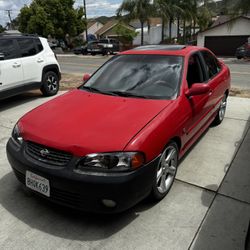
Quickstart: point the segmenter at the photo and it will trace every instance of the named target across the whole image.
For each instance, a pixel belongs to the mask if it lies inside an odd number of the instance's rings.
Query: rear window
[[[179,56],[143,55],[121,55],[114,57],[96,72],[87,82],[84,86],[94,88],[104,92],[114,92],[119,95],[127,93],[131,96],[139,96],[154,99],[169,99],[177,96],[181,78],[183,63],[183,58]]]
[[[220,70],[220,66],[218,61],[212,54],[207,51],[203,51],[201,52],[205,62],[206,70],[208,74],[208,77],[211,78],[217,74]]]
[[[42,51],[43,50],[43,46],[40,40],[41,39],[36,38],[35,40],[34,38],[35,45],[37,49],[38,53]]]
[[[33,39],[29,39],[21,38],[22,39],[17,39],[18,43],[20,47],[21,52],[21,56],[24,57],[32,56],[36,54],[36,50],[35,43],[34,44]]]

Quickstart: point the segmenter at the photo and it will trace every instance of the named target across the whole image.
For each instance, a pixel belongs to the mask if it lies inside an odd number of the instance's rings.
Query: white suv
[[[47,39],[31,35],[14,35],[0,34],[0,100],[33,89],[40,89],[45,96],[51,96],[56,94],[59,89],[59,82],[61,78],[60,68],[55,55],[49,46]]]

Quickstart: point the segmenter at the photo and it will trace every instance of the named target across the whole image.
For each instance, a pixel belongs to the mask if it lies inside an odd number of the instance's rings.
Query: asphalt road
[[[110,58],[109,56],[88,56],[62,55],[58,55],[58,59],[63,73],[82,75],[85,73],[92,73]],[[250,89],[250,62],[245,62],[241,60],[226,58],[228,59],[223,59],[229,67],[231,71],[232,81],[232,87],[243,89]]]
[[[113,216],[78,213],[70,209],[52,205],[24,191],[16,179],[7,160],[5,147],[14,125],[21,116],[33,108],[51,99],[42,97],[40,93],[36,92],[32,94],[24,94],[0,102],[0,249],[8,250],[31,249],[40,249],[113,250],[121,249],[128,250],[224,250],[243,250],[248,230],[250,215],[250,181],[249,158],[250,136],[250,99],[229,97],[226,117],[220,126],[209,128],[181,162],[178,171],[176,180],[170,192],[161,202],[154,204],[144,201],[126,212]]]

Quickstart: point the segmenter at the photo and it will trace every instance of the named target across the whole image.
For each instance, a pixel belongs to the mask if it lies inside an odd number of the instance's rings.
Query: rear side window
[[[38,53],[42,51],[43,50],[43,46],[40,40],[41,39],[34,39],[34,40]]]
[[[4,60],[12,59],[17,58],[18,58],[18,53],[15,46],[14,41],[15,40],[5,39],[1,39],[0,42],[0,54],[1,52],[4,56]]]
[[[205,62],[205,68],[208,74],[209,79],[216,75],[220,70],[220,66],[217,59],[210,53],[207,51],[203,51],[201,52]]]
[[[27,39],[23,38],[25,39],[19,39],[17,40],[21,50],[21,53],[22,57],[26,57],[35,55],[36,54],[36,50],[35,43],[34,44],[33,39]]]

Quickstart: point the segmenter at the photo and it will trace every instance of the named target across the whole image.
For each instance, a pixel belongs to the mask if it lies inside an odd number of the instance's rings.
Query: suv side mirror
[[[188,98],[189,97],[197,95],[202,95],[208,93],[210,91],[210,87],[206,84],[198,83],[194,83],[189,90],[187,90],[185,94]]]
[[[5,59],[5,55],[2,53],[0,53],[0,61]]]
[[[83,83],[85,83],[91,76],[91,75],[87,73],[83,75]]]

